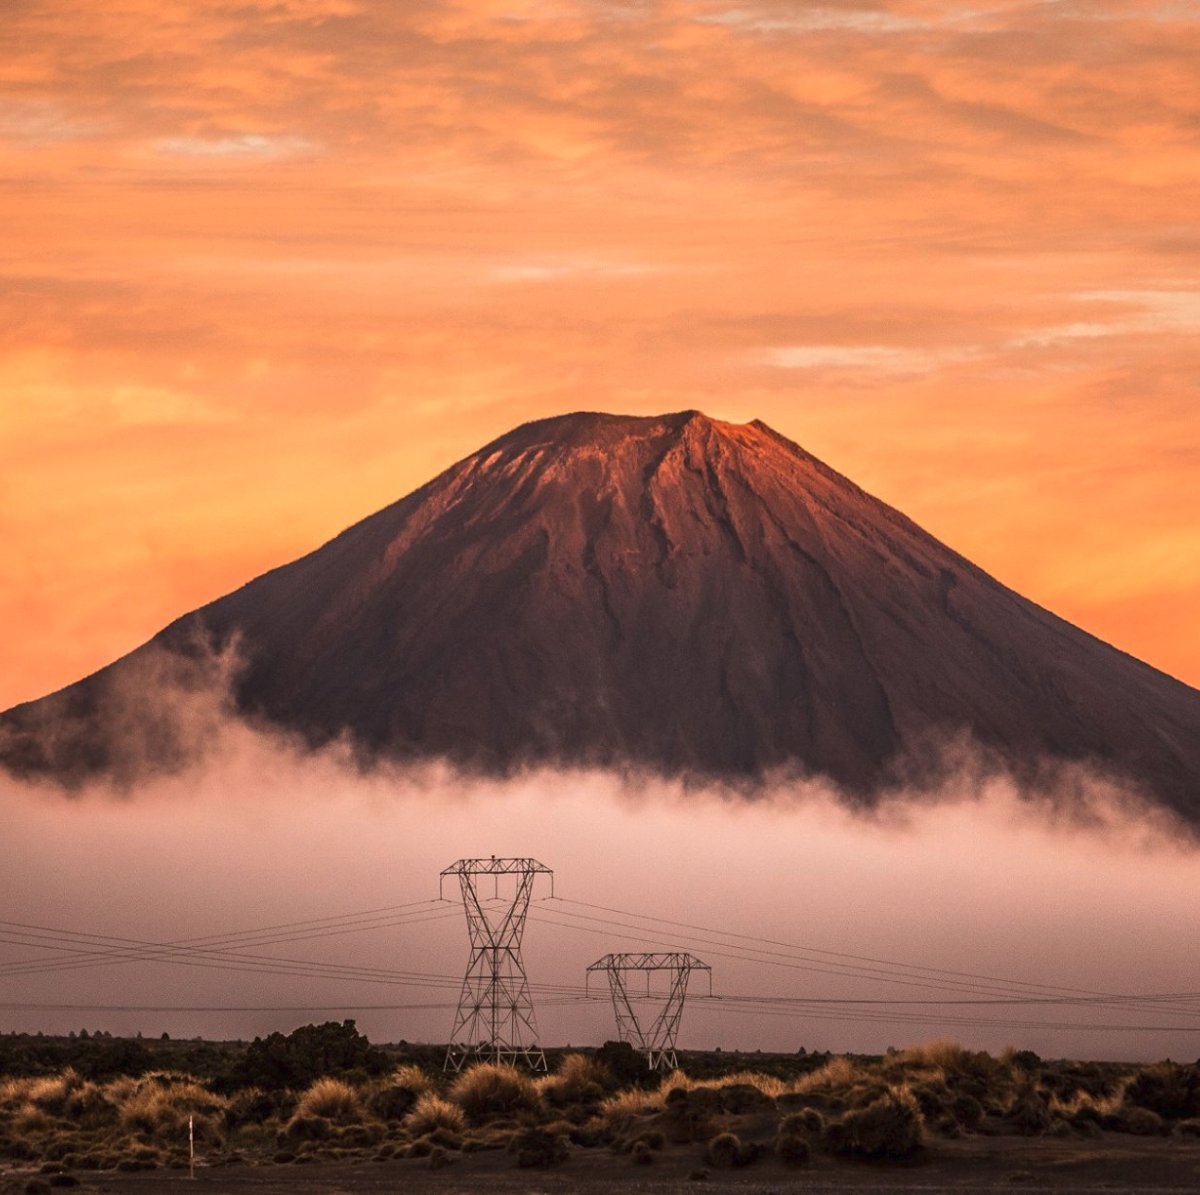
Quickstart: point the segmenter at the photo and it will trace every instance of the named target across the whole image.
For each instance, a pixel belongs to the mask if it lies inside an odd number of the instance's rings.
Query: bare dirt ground
[[[408,1195],[465,1195],[472,1192],[516,1192],[543,1195],[570,1192],[652,1192],[667,1195],[717,1188],[753,1195],[787,1191],[875,1193],[912,1192],[933,1195],[992,1190],[1069,1195],[1077,1193],[1194,1192],[1200,1189],[1200,1142],[1106,1134],[1089,1141],[1012,1138],[972,1138],[938,1143],[912,1162],[870,1163],[840,1161],[818,1154],[809,1166],[792,1170],[770,1157],[738,1170],[707,1170],[699,1146],[669,1146],[645,1166],[603,1149],[573,1149],[567,1163],[549,1170],[519,1170],[510,1156],[497,1152],[466,1155],[440,1170],[432,1170],[427,1159],[324,1164],[199,1167],[193,1181],[184,1170],[129,1174],[77,1173],[78,1191],[126,1195],[292,1195],[373,1195],[400,1191]],[[29,1170],[12,1171],[0,1176],[1,1195],[17,1195],[40,1176]]]

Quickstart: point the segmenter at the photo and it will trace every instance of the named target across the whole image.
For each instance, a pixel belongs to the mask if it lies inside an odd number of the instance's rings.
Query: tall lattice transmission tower
[[[548,876],[553,897],[553,872],[533,858],[462,858],[441,872],[442,889],[448,876],[458,877],[470,941],[470,956],[444,1066],[447,1071],[459,1071],[470,1060],[525,1064],[534,1071],[546,1071],[546,1057],[538,1044],[533,1004],[520,952],[527,912],[538,876]]]
[[[645,1055],[650,1070],[674,1069],[678,1065],[675,1050],[675,1043],[682,1016],[690,976],[695,971],[707,971],[711,996],[711,967],[688,953],[624,953],[607,955],[587,968],[589,985],[592,973],[603,972],[607,974],[616,1020],[619,1039],[633,1045]],[[651,980],[656,975],[664,976],[665,984],[654,990]],[[645,991],[634,976],[645,975]]]

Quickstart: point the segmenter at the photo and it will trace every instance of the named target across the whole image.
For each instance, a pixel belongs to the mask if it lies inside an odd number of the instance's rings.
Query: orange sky
[[[396,3],[391,0],[5,0],[0,49],[0,708],[67,683],[141,642],[173,617],[312,547],[521,420],[583,407],[643,414],[693,406],[730,420],[765,419],[1028,596],[1195,685],[1200,680],[1200,12],[1193,0],[822,0]]]

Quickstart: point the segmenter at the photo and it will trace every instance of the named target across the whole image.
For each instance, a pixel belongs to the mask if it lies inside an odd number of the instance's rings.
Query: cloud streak
[[[10,921],[153,942],[175,941],[435,898],[439,870],[463,855],[532,855],[555,869],[558,901],[535,904],[524,950],[534,983],[581,984],[585,966],[609,950],[688,949],[711,961],[718,995],[790,997],[814,1002],[785,1016],[692,1003],[682,1041],[695,1048],[882,1050],[890,1045],[947,1035],[995,1051],[1010,1043],[1055,1055],[1150,1059],[1187,1050],[1194,1029],[1186,1014],[1075,1005],[924,1005],[913,1000],[978,998],[1029,984],[1133,994],[1190,990],[1187,944],[1200,928],[1192,899],[1200,853],[1172,827],[1085,774],[1030,803],[1005,776],[964,768],[935,794],[900,793],[873,813],[850,809],[821,783],[781,782],[757,801],[645,777],[538,769],[503,782],[460,775],[440,765],[359,772],[337,750],[311,754],[226,722],[205,765],[145,778],[132,796],[95,789],[70,801],[53,789],[0,779],[6,833],[0,843],[0,891]],[[385,982],[257,974],[139,962],[7,975],[5,1021],[16,1028],[247,1036],[330,1016],[354,1015],[375,1039],[444,1039],[466,950],[465,930],[451,902],[420,919],[364,932],[257,947],[250,953],[446,976],[446,985],[433,991]],[[542,1039],[555,1043],[599,1042],[612,1035],[608,1004],[541,1009]],[[0,947],[0,973],[24,960],[58,956],[6,932]],[[931,967],[972,974],[974,981],[948,985]],[[56,1003],[92,1006],[55,1012]]]

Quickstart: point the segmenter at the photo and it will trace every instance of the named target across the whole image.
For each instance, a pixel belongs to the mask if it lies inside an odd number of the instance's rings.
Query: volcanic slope
[[[864,797],[938,766],[943,743],[971,739],[985,756],[1026,778],[1045,766],[1082,760],[1131,781],[1194,820],[1200,820],[1200,693],[1083,632],[1011,591],[761,422],[737,426],[686,412],[645,419],[582,413],[522,425],[308,555],[177,621],[142,648],[72,687],[0,715],[0,758],[16,773],[78,778],[99,772],[130,779],[143,767],[178,766],[192,745],[146,695],[165,674],[186,689],[200,646],[236,646],[242,663],[233,680],[235,706],[248,719],[284,729],[314,746],[343,738],[364,760],[444,757],[468,768],[501,774],[530,763],[636,767],[671,776],[756,780],[779,769],[827,776],[849,793]]]

